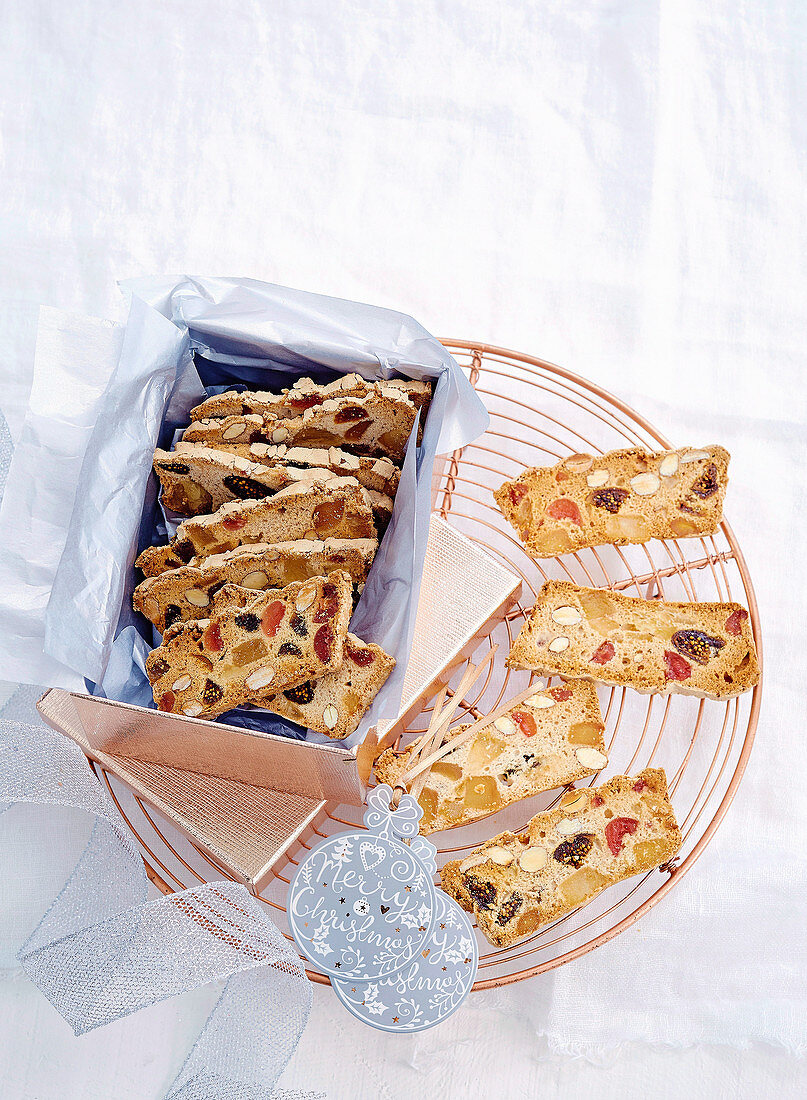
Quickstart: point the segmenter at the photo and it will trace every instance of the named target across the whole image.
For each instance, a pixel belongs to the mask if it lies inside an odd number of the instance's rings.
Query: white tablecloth
[[[544,977],[474,997],[467,1008],[437,1030],[404,1039],[373,1034],[345,1015],[327,989],[317,988],[311,1022],[282,1085],[326,1089],[330,1098],[585,1096],[797,1096],[807,1089],[801,1054],[807,1044],[807,958],[804,932],[807,877],[807,756],[802,743],[803,689],[788,679],[807,645],[804,588],[807,274],[805,20],[800,0],[739,5],[725,0],[563,0],[442,3],[212,0],[47,3],[7,0],[0,12],[3,191],[0,272],[0,403],[16,433],[25,406],[39,303],[111,317],[121,312],[115,278],[162,272],[241,274],[390,306],[412,314],[438,335],[472,337],[532,352],[581,373],[620,395],[677,442],[721,441],[734,453],[727,512],[745,551],[760,599],[766,651],[766,686],[758,741],[738,800],[697,867],[636,927],[586,958]],[[167,1084],[177,1051],[207,1015],[211,990],[155,1007],[79,1040],[21,975],[0,978],[0,1094],[12,1100],[147,1100]]]

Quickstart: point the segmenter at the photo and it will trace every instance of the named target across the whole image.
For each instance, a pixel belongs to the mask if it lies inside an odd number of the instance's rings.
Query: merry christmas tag
[[[315,847],[301,864],[290,884],[287,909],[290,929],[301,952],[331,977],[368,981],[387,978],[413,963],[427,945],[433,926],[436,901],[432,876],[436,869],[436,846],[417,834],[422,808],[408,793],[402,796],[397,810],[391,810],[392,788],[380,784],[369,793],[364,821],[367,831],[346,832],[330,837]]]

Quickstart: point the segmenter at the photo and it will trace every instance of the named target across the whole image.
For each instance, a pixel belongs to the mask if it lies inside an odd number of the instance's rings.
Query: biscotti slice
[[[179,452],[155,451],[153,462],[154,471],[161,483],[163,504],[180,515],[191,516],[211,513],[228,501],[238,499],[262,499],[291,484],[309,485],[325,482],[336,476],[330,468],[307,468],[284,464],[266,465],[198,444],[188,444]]]
[[[204,557],[225,552],[243,544],[330,538],[376,538],[371,505],[366,492],[353,478],[335,479],[306,489],[292,484],[273,496],[259,501],[236,501],[225,503],[214,514],[185,520],[177,530],[175,543],[180,547],[188,542],[196,556]]]
[[[174,540],[168,544],[151,546],[144,549],[135,561],[135,566],[141,570],[146,578],[155,577],[167,571],[178,568],[192,560],[195,551],[192,545],[186,540],[181,545]]]
[[[400,475],[400,469],[388,458],[355,455],[338,447],[321,448],[289,447],[283,444],[217,442],[214,451],[238,455],[242,459],[268,466],[292,466],[307,469],[319,468],[331,471],[335,476],[352,476],[366,488],[392,496],[397,492]],[[188,450],[193,451],[205,445],[179,440],[173,453],[177,457]]]
[[[654,452],[638,448],[614,451],[598,456],[575,454],[553,466],[527,469],[517,479],[505,482],[494,494],[498,506],[520,536],[528,552],[535,557],[548,557],[596,545],[643,543],[652,538],[676,538],[715,533],[720,522],[728,478],[729,452],[714,445],[701,448]]]
[[[395,666],[395,660],[376,644],[364,642],[354,635],[348,633],[344,649],[344,659],[340,669],[274,696],[262,704],[266,708],[301,725],[334,739],[343,739],[355,731],[373,700]]]
[[[535,692],[433,765],[418,798],[424,812],[419,831],[424,834],[478,820],[514,802],[594,774],[607,764],[601,713],[595,687],[582,681]],[[407,767],[418,740],[400,754],[389,749],[378,758],[375,766],[378,779],[395,787]],[[465,724],[451,731],[455,737],[469,727]]]
[[[223,554],[201,559],[148,578],[137,587],[133,594],[133,606],[154,624],[161,633],[174,623],[196,619],[209,613],[212,597],[223,584],[235,584],[251,590],[282,588],[291,583],[341,570],[350,574],[354,584],[362,583],[366,578],[378,544],[376,539],[330,539],[323,541],[301,540],[270,544],[247,544]]]
[[[338,397],[330,399],[305,411],[301,416],[285,420],[258,417],[253,414],[195,421],[184,432],[182,441],[203,443],[214,448],[219,442],[278,443],[300,447],[339,447],[367,455],[385,455],[398,463],[402,460],[417,412],[416,407],[406,397],[374,392],[363,398]]]
[[[616,776],[599,788],[582,788],[565,793],[557,807],[532,818],[525,834],[504,832],[474,850],[465,860],[448,862],[441,870],[441,888],[475,916],[480,931],[491,944],[502,948],[593,899],[608,886],[663,865],[678,853],[682,839],[668,796],[664,770],[645,769],[637,777]]]
[[[618,686],[628,686],[640,692],[668,694],[672,692],[723,699],[741,694],[759,682],[759,668],[747,610],[735,603],[689,603],[633,598],[619,592],[581,587],[566,581],[548,581],[543,585],[506,661],[509,667],[596,681]]]
[[[431,397],[430,383],[403,379],[367,381],[354,372],[340,377],[325,385],[318,385],[307,377],[301,378],[290,388],[276,394],[266,391],[230,391],[212,396],[190,411],[190,416],[193,421],[208,418],[217,418],[250,413],[280,418],[289,418],[301,415],[305,410],[316,406],[331,398],[342,397],[364,397],[375,391],[408,398],[419,409],[427,410]]]
[[[352,608],[352,580],[347,573],[336,572],[328,577],[293,583],[282,590],[253,594],[244,608],[238,599],[227,605],[225,588],[218,593],[216,608],[211,618],[176,624],[167,629],[161,645],[151,652],[146,661],[146,670],[158,709],[195,717],[215,717],[245,703],[259,704],[270,694],[287,689],[341,668],[347,628]]]

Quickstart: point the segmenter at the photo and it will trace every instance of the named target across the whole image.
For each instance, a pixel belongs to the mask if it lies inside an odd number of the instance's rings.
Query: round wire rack
[[[655,541],[641,546],[593,548],[547,561],[529,557],[495,505],[491,491],[529,466],[548,464],[575,452],[599,453],[622,447],[668,448],[669,441],[623,402],[578,376],[535,357],[484,344],[452,339],[442,341],[466,372],[491,414],[490,428],[480,439],[449,457],[438,484],[435,510],[523,580],[521,600],[488,637],[500,645],[494,665],[458,707],[455,721],[482,716],[538,678],[505,669],[504,660],[543,581],[552,577],[643,596],[690,601],[736,600],[748,607],[761,665],[761,638],[756,599],[743,555],[727,522],[713,537]],[[598,686],[610,756],[607,774],[634,773],[648,766],[664,767],[684,843],[678,856],[666,866],[610,888],[588,905],[569,914],[506,949],[493,949],[481,938],[477,990],[513,982],[562,965],[604,943],[640,919],[691,868],[713,836],[734,797],[751,752],[761,700],[761,682],[752,692],[722,703],[679,695],[663,697]],[[93,764],[138,840],[150,880],[163,892],[174,892],[227,873],[112,775]],[[258,896],[268,907],[270,916],[290,940],[284,906],[286,889],[300,858],[325,835],[361,826],[362,808],[328,804],[277,868],[275,877]],[[462,857],[482,840],[506,829],[522,832],[531,817],[558,802],[561,790],[521,801],[485,820],[437,834],[438,863]],[[428,727],[431,707],[428,703],[402,736],[404,744]],[[311,980],[327,983],[327,976],[309,967]],[[455,686],[467,666],[461,665],[451,678]]]

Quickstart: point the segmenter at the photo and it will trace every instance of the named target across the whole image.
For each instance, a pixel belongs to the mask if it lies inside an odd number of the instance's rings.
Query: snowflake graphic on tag
[[[471,990],[476,974],[478,962],[478,947],[470,921],[453,899],[438,890],[431,934],[411,965],[394,974],[372,982],[334,978],[332,985],[341,1002],[354,1016],[373,1027],[387,1032],[410,1033],[425,1030],[441,1022],[459,1008]]]
[[[418,835],[422,807],[408,794],[403,795],[397,809],[391,809],[392,789],[380,784],[369,793],[364,821],[367,832],[342,833],[324,840],[308,854],[290,883],[287,909],[290,928],[299,950],[330,977],[366,981],[387,978],[411,964],[423,948],[432,930],[436,892],[431,878],[436,869],[436,846]]]

